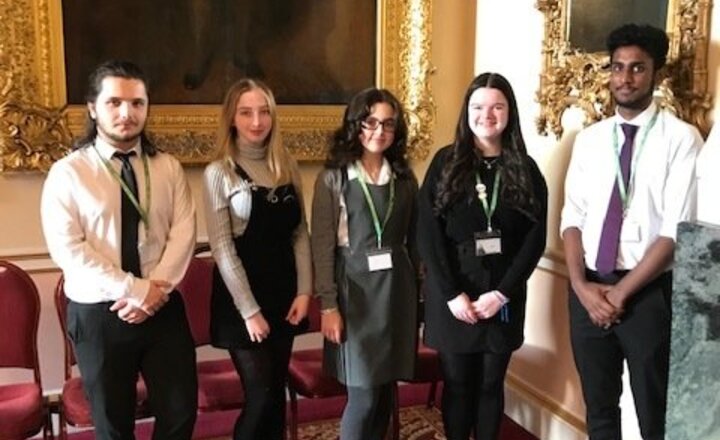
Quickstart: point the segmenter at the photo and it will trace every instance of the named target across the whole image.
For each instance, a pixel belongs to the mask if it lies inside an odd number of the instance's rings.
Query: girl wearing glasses
[[[391,415],[393,386],[396,380],[412,378],[416,347],[417,291],[415,261],[412,243],[417,182],[405,159],[407,128],[401,104],[389,91],[375,88],[364,90],[352,98],[345,112],[342,125],[336,132],[325,166],[316,180],[312,212],[312,250],[315,269],[315,292],[321,298],[322,330],[325,337],[325,369],[347,387],[348,401],[341,420],[341,440],[381,440],[384,436]]]
[[[274,99],[271,90],[260,81],[245,79],[237,82],[227,91],[220,118],[221,124],[218,139],[222,159],[209,164],[204,173],[205,209],[209,241],[216,264],[211,303],[211,333],[213,346],[227,349],[242,380],[245,393],[245,405],[235,425],[233,439],[284,439],[285,413],[285,383],[294,336],[301,321],[306,315],[312,286],[309,238],[303,209],[301,183],[296,163],[281,143]]]
[[[419,197],[418,246],[427,268],[425,331],[426,344],[439,352],[444,381],[442,408],[445,431],[449,440],[467,440],[473,430],[475,440],[496,440],[504,408],[503,383],[511,353],[522,345],[526,295],[526,283],[544,250],[546,237],[547,189],[543,176],[527,152],[520,128],[517,105],[511,86],[502,75],[485,72],[474,79],[467,90],[453,143],[437,152],[428,170]]]

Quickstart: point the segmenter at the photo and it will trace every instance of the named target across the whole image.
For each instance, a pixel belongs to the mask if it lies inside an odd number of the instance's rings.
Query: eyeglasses
[[[394,132],[397,127],[397,121],[394,119],[389,119],[382,121],[371,117],[361,121],[361,125],[363,128],[371,131],[375,131],[379,126],[382,126],[382,130],[388,132]]]

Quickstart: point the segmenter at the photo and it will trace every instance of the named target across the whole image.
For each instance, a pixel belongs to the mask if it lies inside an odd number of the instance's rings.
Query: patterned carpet
[[[440,412],[436,409],[428,409],[424,406],[415,406],[401,409],[400,414],[401,425],[400,432],[400,438],[403,440],[440,440],[445,438],[442,432],[442,424]],[[337,440],[339,431],[339,419],[307,423],[300,426],[299,440]]]
[[[445,440],[442,427],[441,412],[436,408],[428,409],[423,405],[414,406],[401,408],[400,415],[401,422],[400,435],[400,440]],[[337,440],[339,433],[339,419],[332,419],[300,424],[299,435],[299,440]],[[506,417],[501,426],[500,439],[505,440],[538,440]],[[230,437],[223,436],[207,440],[230,440]]]

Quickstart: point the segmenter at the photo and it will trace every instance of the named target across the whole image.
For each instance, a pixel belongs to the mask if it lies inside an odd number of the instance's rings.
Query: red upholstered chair
[[[90,406],[83,388],[81,376],[73,376],[73,368],[76,364],[73,347],[67,333],[67,322],[66,318],[67,300],[64,290],[64,280],[61,275],[55,290],[55,305],[65,342],[64,359],[64,370],[65,377],[59,409],[60,439],[67,440],[67,424],[78,427],[89,427],[93,426]],[[144,382],[140,376],[136,385],[137,400],[136,411],[136,418],[142,418],[151,416],[147,400],[147,390]]]
[[[421,337],[418,346],[415,374],[411,382],[416,383],[429,383],[430,385],[427,402],[427,409],[434,407],[436,397],[437,383],[442,381],[442,375],[440,367],[439,358],[437,351],[424,345]]]
[[[228,357],[222,359],[201,361],[197,362],[198,382],[198,412],[208,412],[241,408],[244,402],[244,393],[239,376],[232,362]],[[185,305],[186,313],[196,347],[210,344],[210,302],[212,283],[213,261],[209,258],[193,257],[184,278],[176,288],[181,292]],[[197,252],[205,250],[201,248]]]
[[[293,351],[290,359],[288,375],[288,388],[290,400],[290,411],[288,419],[288,426],[292,440],[298,440],[298,412],[297,395],[312,399],[336,397],[346,395],[346,388],[334,378],[323,373],[323,348],[310,349]],[[314,298],[310,302],[308,314],[309,324],[308,332],[321,332],[321,318],[319,301]]]
[[[43,438],[52,437],[51,424],[46,406],[44,406],[37,348],[37,339],[40,311],[40,298],[36,287],[30,276],[20,268],[6,261],[0,261],[0,333],[2,340],[0,344],[0,367],[17,368],[33,371],[33,382],[17,383],[0,385],[0,439],[23,439],[34,435],[43,430]]]
[[[430,383],[427,405],[428,409],[434,407],[437,385],[437,383],[443,381],[439,358],[437,351],[424,345],[422,332],[421,330],[419,337],[415,371],[414,377],[410,382],[417,383]],[[423,282],[420,287],[421,299],[418,308],[418,319],[421,324],[424,323],[424,309],[425,285]]]

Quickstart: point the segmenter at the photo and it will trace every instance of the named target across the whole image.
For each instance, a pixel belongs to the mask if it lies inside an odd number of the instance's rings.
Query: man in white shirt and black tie
[[[147,82],[141,70],[130,62],[110,61],[99,66],[90,76],[87,100],[88,116],[86,133],[71,154],[55,163],[49,173],[43,189],[41,210],[43,230],[51,257],[63,271],[68,302],[67,313],[68,329],[91,408],[97,439],[133,439],[136,379],[141,372],[147,387],[151,412],[156,417],[154,439],[190,439],[195,421],[197,394],[194,346],[181,298],[174,288],[182,278],[192,256],[195,242],[195,210],[188,184],[181,166],[175,158],[155,149],[144,134],[148,110]]]
[[[613,30],[606,41],[610,57],[610,89],[616,105],[616,115],[585,128],[576,138],[565,184],[565,202],[562,212],[561,231],[570,279],[569,302],[572,346],[587,408],[587,427],[590,440],[616,440],[622,438],[619,403],[622,387],[623,362],[627,361],[640,429],[644,439],[660,440],[664,438],[671,319],[670,298],[672,279],[671,271],[677,223],[693,218],[695,207],[694,162],[702,140],[697,130],[653,102],[653,94],[660,70],[666,62],[668,39],[664,31],[653,27],[628,24]]]

